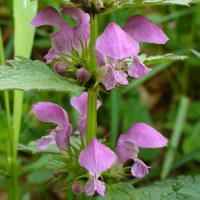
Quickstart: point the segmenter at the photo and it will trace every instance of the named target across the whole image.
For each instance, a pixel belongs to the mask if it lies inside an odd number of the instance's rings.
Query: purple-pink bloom
[[[148,169],[149,167],[144,164],[137,156],[138,156],[139,150],[138,148],[158,148],[166,146],[168,141],[164,136],[152,127],[150,125],[143,123],[136,123],[124,134],[121,135],[118,140],[116,151],[118,158],[121,163],[124,163],[131,159],[133,159],[135,162],[132,167],[131,171],[133,176],[140,178],[143,178],[147,173],[148,175]]]
[[[102,82],[106,89],[106,90],[110,90],[114,88],[117,82],[118,83],[122,85],[128,85],[128,81],[127,79],[128,75],[122,70],[116,70],[114,66],[112,64],[108,64],[109,68],[108,66],[108,71],[106,75],[103,78]]]
[[[37,141],[37,145],[39,149],[46,149],[49,145],[50,144],[56,142],[57,146],[62,149],[67,149],[68,147],[69,142],[69,138],[72,132],[72,126],[69,122],[68,115],[66,111],[56,104],[49,102],[40,102],[37,104],[33,105],[33,110],[36,116],[40,121],[50,123],[56,124],[57,126],[56,128],[51,130],[49,136],[45,136],[43,137]]]
[[[114,88],[117,82],[121,85],[127,85],[128,83],[127,76],[129,75],[134,78],[139,78],[143,76],[148,73],[151,69],[147,67],[136,58],[138,54],[140,49],[139,42],[146,42],[160,44],[164,44],[168,39],[164,32],[146,17],[137,15],[137,16],[132,17],[122,30],[116,23],[110,23],[106,28],[102,34],[98,37],[95,46],[95,53],[98,63],[99,67],[106,65],[108,69],[107,73],[104,77],[102,81],[103,85],[105,86],[106,90],[110,90]],[[128,58],[132,58],[133,60],[132,64],[126,69],[122,70],[119,63]],[[126,74],[127,69],[128,75],[124,75]]]
[[[72,18],[79,24],[71,28],[64,20],[63,20],[58,12],[52,7],[47,7],[38,13],[36,17],[32,20],[31,24],[36,27],[44,25],[49,25],[53,26],[58,27],[58,31],[55,32],[51,34],[51,37],[52,47],[49,51],[47,55],[45,56],[47,63],[51,63],[54,59],[57,59],[61,57],[59,56],[66,55],[70,55],[72,54],[72,50],[76,50],[80,56],[82,52],[82,48],[87,48],[88,44],[89,44],[90,32],[90,22],[89,24],[90,19],[89,15],[80,9],[75,7],[64,7],[61,11],[61,13],[69,15]]]
[[[78,111],[80,115],[78,121],[78,129],[84,140],[85,140],[86,136],[86,130],[87,116],[88,100],[88,94],[89,93],[85,92],[80,95],[82,96],[77,97],[73,97],[70,102],[73,107]],[[98,99],[97,102],[97,110],[101,105],[101,103]]]
[[[139,78],[145,75],[151,71],[151,69],[147,67],[142,63],[135,57],[133,59],[133,63],[132,63],[130,67],[129,65],[128,71],[128,75],[134,78]]]
[[[117,60],[122,60],[129,57],[136,56],[139,52],[139,43],[138,43],[134,40],[124,31],[120,28],[120,26],[115,23],[109,23],[103,33],[100,35],[96,41],[95,48],[95,53],[97,56],[97,60],[100,66],[106,63],[106,58],[111,58]]]
[[[89,173],[91,179],[86,182],[85,187],[85,191],[88,196],[92,196],[95,192],[95,191],[99,194],[103,196],[105,193],[105,183],[97,179],[100,177],[101,173],[106,171],[113,166],[117,159],[117,158],[114,152],[110,149],[104,145],[99,142],[96,138],[92,138],[90,143],[80,154],[78,160],[79,164],[85,168]]]

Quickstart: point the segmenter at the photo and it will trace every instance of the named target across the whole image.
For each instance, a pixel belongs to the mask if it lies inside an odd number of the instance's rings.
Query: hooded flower
[[[77,26],[71,27],[62,19],[60,15],[55,9],[51,7],[47,7],[38,13],[38,15],[32,20],[31,24],[36,27],[44,25],[49,25],[53,26],[58,27],[58,31],[55,32],[51,34],[51,37],[52,47],[49,51],[47,55],[45,56],[47,63],[51,63],[54,59],[58,59],[62,55],[71,55],[73,50],[76,50],[81,56],[82,49],[87,47],[89,42],[90,34],[90,23],[89,25],[90,18],[88,14],[83,12],[81,9],[74,7],[65,7],[61,9],[61,13],[68,15],[74,20],[77,22]]]
[[[164,137],[159,132],[149,125],[144,123],[137,123],[131,127],[126,133],[121,135],[118,140],[116,151],[118,158],[121,163],[124,163],[133,158],[134,162],[134,163],[131,169],[131,171],[132,175],[138,178],[143,178],[149,172],[148,169],[149,167],[144,164],[137,156],[138,156],[139,150],[138,148],[159,148],[163,147],[167,145],[168,140]]]
[[[80,132],[82,136],[85,141],[86,133],[86,129],[87,117],[88,101],[88,94],[87,92],[83,92],[81,96],[77,97],[73,97],[71,100],[71,105],[78,111],[80,115],[78,121],[78,126],[79,134]],[[101,105],[101,103],[98,99],[97,102],[97,110]]]
[[[100,177],[101,173],[106,171],[113,166],[116,161],[117,158],[114,152],[104,145],[99,142],[96,138],[92,138],[92,139],[88,147],[81,152],[78,160],[79,164],[85,168],[89,173],[91,179],[87,181],[84,188],[87,195],[88,196],[92,196],[95,192],[95,191],[99,194],[103,196],[105,193],[105,183],[97,179]]]
[[[33,105],[33,110],[36,116],[40,121],[50,123],[56,124],[57,126],[55,129],[51,130],[50,134],[47,136],[45,136],[38,140],[37,143],[39,149],[45,149],[47,148],[49,144],[56,142],[57,146],[62,149],[67,149],[68,147],[69,142],[69,138],[72,132],[72,127],[70,123],[69,122],[68,116],[66,111],[56,104],[48,102],[40,102],[40,103]]]
[[[164,44],[168,39],[162,30],[150,21],[150,20],[143,16],[136,15],[132,17],[123,29],[115,23],[110,23],[103,32],[98,38],[95,45],[95,52],[98,63],[100,67],[106,65],[108,69],[107,73],[103,78],[102,82],[106,89],[107,90],[114,88],[116,83],[118,83],[121,85],[127,85],[128,83],[127,77],[128,75],[132,77],[137,78],[141,77],[148,73],[151,69],[147,67],[136,58],[140,50],[139,42],[146,42],[160,44]],[[122,69],[124,68],[118,64],[129,57],[131,57],[133,60],[132,64],[126,69]],[[129,72],[126,76],[124,71]]]

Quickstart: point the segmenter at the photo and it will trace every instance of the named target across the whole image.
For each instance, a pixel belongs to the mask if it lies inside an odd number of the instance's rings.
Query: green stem
[[[88,145],[92,137],[96,137],[97,131],[97,91],[93,88],[94,86],[92,85],[90,89],[88,91],[88,103],[87,120],[86,139],[86,144]],[[90,47],[89,45],[90,50],[89,69],[90,73],[93,75],[95,75],[97,67],[96,57],[95,56],[94,51],[94,47],[96,40],[98,36],[98,15],[91,15],[90,22]]]
[[[88,106],[87,123],[86,138],[86,142],[87,146],[89,144],[91,139],[94,137],[96,137],[97,129],[97,92],[93,90],[89,89],[88,94]]]
[[[14,158],[13,141],[11,125],[10,106],[9,101],[10,103],[9,96],[9,91],[4,91],[4,96],[5,106],[7,118],[8,133],[7,158],[7,169],[8,175],[6,179],[6,185],[7,189],[8,197],[9,200],[15,200],[15,192],[13,192],[13,187],[15,178],[13,179],[13,174],[12,176],[13,168],[13,156]],[[1,31],[0,29],[0,63],[1,65],[5,65],[6,64],[5,59],[5,57],[3,43]],[[14,175],[15,177],[15,173]]]
[[[17,155],[17,147],[19,139],[21,124],[22,110],[23,104],[23,100],[24,92],[22,91],[16,91],[18,90],[14,91],[14,98],[13,115],[13,148],[15,158]]]
[[[19,138],[20,130],[21,119],[22,111],[23,93],[22,91],[14,91],[14,97],[13,116],[13,124],[12,131],[10,128],[9,133],[10,131],[9,137],[10,145],[9,143],[10,149],[10,160],[9,173],[11,178],[10,183],[11,184],[10,186],[12,189],[12,195],[9,194],[9,200],[18,200],[19,198],[18,176],[18,172],[17,155],[17,147]]]
[[[89,69],[91,73],[95,73],[96,71],[97,66],[96,59],[94,52],[94,47],[96,40],[98,36],[98,15],[91,15],[90,18],[90,43],[89,47],[90,51],[89,68]]]

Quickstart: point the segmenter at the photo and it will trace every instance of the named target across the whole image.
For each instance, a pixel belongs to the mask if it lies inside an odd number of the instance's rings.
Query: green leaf
[[[188,58],[188,57],[183,55],[181,56],[175,55],[171,53],[167,53],[169,54],[162,55],[152,56],[143,58],[143,61],[145,65],[148,65],[161,63],[165,62],[178,61],[182,61]]]
[[[189,6],[191,4],[195,4],[200,3],[200,0],[141,0],[137,1],[133,0],[129,0],[128,2],[121,4],[124,5],[126,7],[140,7],[144,6],[161,5],[182,5]]]
[[[54,170],[55,168],[55,164],[51,161],[56,159],[55,158],[53,155],[49,154],[42,154],[39,158],[30,164],[24,167],[22,167],[22,173],[28,173],[39,170]]]
[[[161,182],[157,182],[146,187],[145,187],[138,189],[133,188],[131,184],[125,183],[115,184],[107,186],[107,193],[105,197],[98,197],[95,199],[100,200],[153,200],[200,200],[200,177],[199,175],[194,177],[186,176],[181,176],[176,179],[171,179]]]
[[[17,148],[19,152],[20,151],[25,152],[33,154],[40,153],[51,153],[51,154],[55,153],[59,153],[59,149],[57,148],[56,144],[53,144],[49,145],[49,147],[47,149],[43,150],[38,149],[35,141],[34,141],[30,142],[30,143],[26,145],[20,144],[19,143]]]
[[[35,61],[22,57],[19,57],[20,61],[16,61],[12,60],[8,61],[13,67],[10,67],[0,66],[0,90],[11,90],[16,89],[28,91],[29,90],[44,90],[62,92],[70,92],[76,94],[80,94],[83,90],[84,88],[78,85],[70,79],[67,79],[57,74],[50,69],[49,66],[42,62],[37,60]]]
[[[119,9],[127,8],[140,7],[148,6],[163,5],[178,5],[189,6],[191,4],[199,4],[200,2],[200,0],[129,0],[125,1],[121,0],[119,2],[118,0],[116,4],[109,9],[108,8],[105,12],[104,10],[104,14],[107,14],[115,11]]]
[[[30,184],[42,184],[44,187],[44,183],[48,181],[48,182],[54,178],[53,173],[53,171],[51,170],[38,170],[33,172],[29,174],[28,173],[27,179],[27,183]]]
[[[196,56],[199,58],[200,58],[200,52],[195,50],[196,49],[191,49],[190,51]]]

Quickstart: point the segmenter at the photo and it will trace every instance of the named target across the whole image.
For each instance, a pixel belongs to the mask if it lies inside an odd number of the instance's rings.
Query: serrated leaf
[[[169,54],[162,55],[152,56],[144,58],[143,63],[144,61],[144,64],[148,65],[152,64],[156,64],[165,62],[178,61],[182,61],[188,58],[188,57],[183,55],[181,56],[175,55],[171,53],[167,53]]]
[[[200,3],[200,0],[145,0],[141,1],[143,0],[138,1],[132,0],[130,0],[123,4],[126,4],[126,7],[139,7],[143,6],[158,5],[182,5],[189,6],[191,4],[195,4]]]
[[[117,1],[116,4],[109,9],[103,12],[105,13],[103,14],[107,14],[112,12],[118,9],[128,8],[137,7],[151,6],[158,5],[178,5],[189,6],[191,4],[199,4],[200,2],[200,0],[125,0],[127,1],[120,0],[122,1]]]
[[[13,60],[7,61],[13,66],[11,67],[0,66],[0,90],[11,90],[15,89],[27,91],[30,90],[42,90],[62,92],[70,92],[76,94],[80,94],[83,90],[84,88],[78,85],[70,79],[63,77],[52,71],[49,66],[42,62],[37,60],[33,61],[29,59],[23,57],[19,57],[20,60],[16,61]]]
[[[161,182],[157,182],[149,186],[137,189],[133,188],[132,185],[131,185],[127,183],[123,183],[115,184],[107,186],[107,192],[105,196],[96,198],[98,200],[152,200],[200,200],[200,175],[194,177],[188,176],[181,176],[176,179],[171,179]]]
[[[199,0],[145,0],[141,3],[146,4],[148,4],[153,3],[159,5],[163,5],[164,3],[164,5],[168,4],[172,4],[173,6],[173,4],[184,5],[188,5],[192,3],[196,3],[200,2]]]

